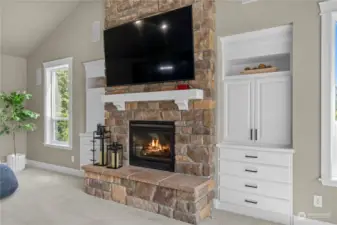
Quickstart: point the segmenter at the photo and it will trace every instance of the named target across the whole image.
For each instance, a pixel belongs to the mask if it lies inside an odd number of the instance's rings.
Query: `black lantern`
[[[113,142],[112,144],[107,146],[107,168],[117,169],[123,166],[123,146],[117,142]]]
[[[107,149],[106,149],[111,143],[111,132],[107,130],[106,131],[106,127],[100,124],[97,124],[97,130],[93,132],[93,138],[92,143],[93,141],[93,147],[91,150],[93,153],[93,157],[91,161],[93,162],[93,165],[100,166],[106,166],[107,164]],[[96,159],[95,154],[96,151],[99,151],[99,156],[98,160]]]

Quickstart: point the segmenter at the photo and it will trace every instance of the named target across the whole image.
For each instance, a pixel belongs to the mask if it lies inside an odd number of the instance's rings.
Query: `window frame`
[[[337,1],[329,1],[319,2],[321,13],[321,181],[323,185],[337,187],[337,160],[333,161],[333,159],[337,159],[337,121],[335,120],[336,104],[336,90],[335,86],[337,82],[335,78],[336,64],[335,66],[336,53],[336,34],[337,12]]]
[[[73,66],[73,60],[72,56],[67,58],[61,59],[43,63],[44,69],[44,145],[47,147],[57,148],[59,149],[72,150],[72,144],[73,140],[72,135],[73,131],[72,112],[72,88]],[[67,119],[68,121],[68,126],[69,142],[63,142],[55,141],[53,137],[55,133],[55,123],[58,119],[53,115],[54,113],[52,109],[53,104],[52,91],[55,82],[52,82],[54,76],[55,70],[61,69],[67,67],[68,69],[68,75],[69,83],[68,81],[69,99],[69,104],[68,108],[69,114]],[[61,119],[64,120],[64,118]]]

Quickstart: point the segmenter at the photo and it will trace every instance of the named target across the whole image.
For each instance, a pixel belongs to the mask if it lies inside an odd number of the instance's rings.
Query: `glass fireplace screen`
[[[140,121],[130,121],[130,163],[134,165],[159,169],[158,167],[167,167],[161,169],[168,170],[172,170],[171,166],[174,162],[174,136],[175,132],[174,126],[174,122]]]

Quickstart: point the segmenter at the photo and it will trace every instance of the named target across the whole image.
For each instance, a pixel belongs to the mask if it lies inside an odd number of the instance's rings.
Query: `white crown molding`
[[[335,11],[337,11],[337,0],[326,0],[328,1],[324,1],[319,3],[320,9],[321,16],[323,14],[329,13]]]
[[[32,167],[46,170],[60,173],[73,176],[80,177],[84,177],[84,172],[80,170],[75,169],[61,166],[45,163],[32,160],[27,160],[27,165]]]

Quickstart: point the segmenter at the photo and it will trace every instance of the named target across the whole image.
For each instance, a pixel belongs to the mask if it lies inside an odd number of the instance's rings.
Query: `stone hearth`
[[[202,220],[210,216],[212,205],[212,201],[214,197],[214,188],[215,182],[207,178],[156,170],[130,166],[126,166],[116,170],[91,165],[83,166],[85,173],[85,192],[91,195],[104,199],[113,201],[151,212],[159,214],[185,222],[193,224],[197,224]]]

